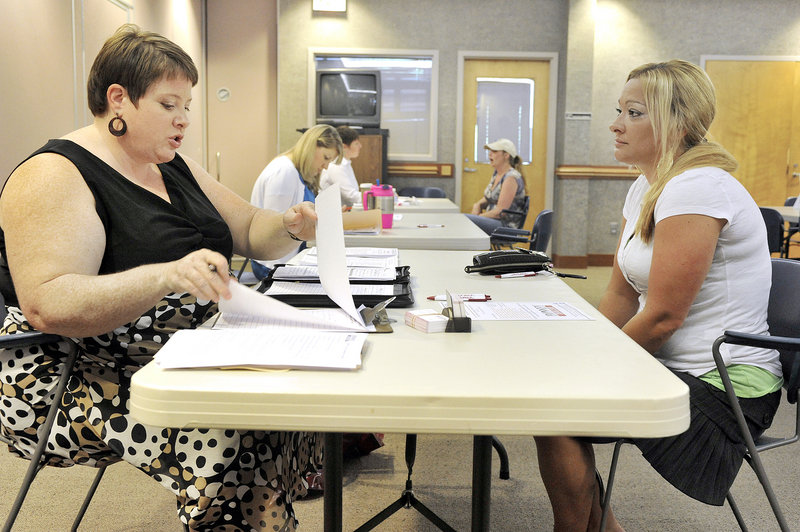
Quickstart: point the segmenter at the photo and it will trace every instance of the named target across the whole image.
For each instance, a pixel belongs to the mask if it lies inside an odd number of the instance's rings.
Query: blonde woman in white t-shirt
[[[767,309],[771,280],[771,267],[764,223],[755,201],[731,174],[737,163],[722,147],[705,139],[715,113],[715,91],[709,78],[700,68],[682,60],[641,65],[630,73],[619,100],[618,117],[611,125],[616,160],[638,167],[642,174],[630,188],[623,211],[624,223],[610,281],[599,308],[601,312],[684,381],[690,389],[691,426],[683,435],[635,441],[643,455],[664,478],[688,495],[708,504],[721,505],[741,465],[745,446],[735,435],[736,419],[728,406],[712,356],[712,343],[726,328],[760,334],[767,332]],[[600,506],[601,481],[595,470],[591,438],[536,437],[541,474],[553,507],[555,530],[598,530],[602,513]],[[729,372],[755,437],[769,427],[779,402],[782,375],[776,351],[731,345]],[[606,530],[623,530],[610,513]]]

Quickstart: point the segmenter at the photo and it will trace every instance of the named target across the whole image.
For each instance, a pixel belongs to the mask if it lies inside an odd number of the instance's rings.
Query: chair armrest
[[[792,351],[800,351],[800,338],[760,335],[753,334],[734,331],[725,331],[720,338],[726,343],[737,345],[744,345],[772,349],[776,349]]]
[[[522,229],[507,227],[499,227],[493,230],[492,236],[499,236],[503,237],[510,236],[530,236],[530,231]]]
[[[505,242],[509,242],[528,243],[529,241],[527,237],[518,236],[503,234],[493,234],[490,238],[490,242],[498,242],[500,241]]]
[[[0,336],[0,349],[11,349],[33,345],[40,345],[59,341],[63,338],[58,335],[34,331],[24,332]]]

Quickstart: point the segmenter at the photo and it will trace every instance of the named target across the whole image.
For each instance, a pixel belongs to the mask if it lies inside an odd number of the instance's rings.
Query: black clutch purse
[[[483,275],[495,275],[518,272],[536,272],[544,270],[551,271],[552,265],[550,257],[541,252],[522,249],[512,249],[486,252],[478,254],[473,257],[473,264],[465,267],[466,273],[479,273]]]

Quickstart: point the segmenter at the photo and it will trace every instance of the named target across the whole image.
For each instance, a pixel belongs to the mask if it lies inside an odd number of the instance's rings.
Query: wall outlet
[[[610,222],[610,234],[614,235],[618,234],[619,230],[619,223],[617,222]]]

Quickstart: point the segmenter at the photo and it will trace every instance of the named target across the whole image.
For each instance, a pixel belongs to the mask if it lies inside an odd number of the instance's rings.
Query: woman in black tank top
[[[88,88],[93,124],[48,142],[15,169],[0,192],[0,282],[9,311],[0,334],[36,329],[64,336],[62,342],[39,349],[0,350],[0,379],[11,384],[0,387],[0,430],[14,441],[13,452],[28,457],[36,444],[35,431],[49,405],[47,399],[57,383],[68,342],[77,344],[80,357],[63,397],[56,399],[63,405],[50,435],[49,463],[100,465],[123,459],[131,463],[177,494],[179,519],[195,530],[235,525],[239,529],[292,530],[296,524],[291,502],[306,491],[303,473],[322,459],[316,434],[174,429],[142,425],[129,416],[127,400],[131,374],[148,362],[174,331],[198,326],[216,312],[218,300],[229,297],[229,262],[234,252],[258,259],[278,258],[315,234],[316,215],[311,204],[303,203],[280,214],[255,208],[212,178],[200,165],[177,154],[189,123],[188,110],[198,73],[190,57],[175,44],[158,35],[125,24],[104,44],[90,72]]]

